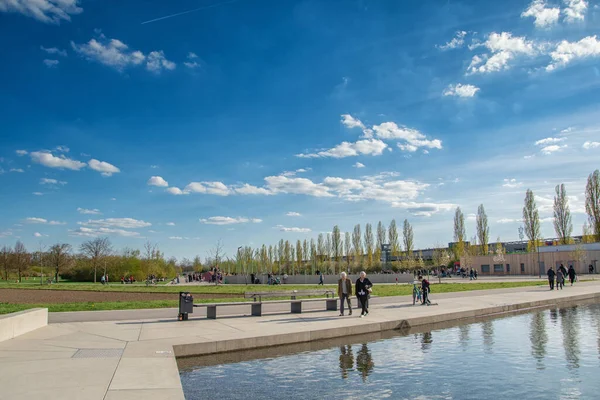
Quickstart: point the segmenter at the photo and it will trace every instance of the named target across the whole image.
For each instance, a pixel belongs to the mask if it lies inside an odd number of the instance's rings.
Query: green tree
[[[554,212],[554,225],[555,231],[560,243],[564,245],[569,244],[573,228],[571,215],[568,203],[568,199],[564,183],[556,186],[555,189],[556,194],[554,198],[554,204],[553,208]]]
[[[87,241],[81,244],[80,251],[85,255],[91,259],[93,270],[94,268],[94,283],[98,282],[97,281],[97,268],[103,259],[105,257],[109,255],[112,251],[112,247],[110,241],[107,237],[97,238]]]
[[[364,247],[366,255],[367,263],[367,268],[371,268],[373,264],[373,252],[374,240],[371,223],[367,223],[365,226],[364,241]]]
[[[346,258],[346,261],[347,269],[349,272],[352,250],[352,243],[351,236],[350,232],[345,231],[344,248],[344,254]]]
[[[586,186],[586,211],[591,229],[595,237],[595,241],[600,241],[600,170],[596,170],[591,174],[589,175]]]
[[[337,268],[340,264],[340,262],[343,250],[343,246],[340,229],[338,225],[334,225],[332,233],[332,250],[334,262],[333,270],[336,274]]]
[[[489,250],[488,246],[489,240],[489,233],[488,218],[484,208],[483,204],[479,204],[476,220],[476,224],[477,236],[481,249],[482,254],[488,254]]]
[[[357,267],[361,264],[363,253],[361,228],[360,223],[354,226],[352,238],[354,257],[354,261]]]
[[[523,221],[525,228],[525,232],[529,240],[528,248],[531,251],[537,247],[541,238],[540,231],[540,226],[539,213],[533,192],[529,189],[528,189],[525,197],[523,211]]]
[[[8,274],[10,267],[10,261],[12,254],[12,248],[9,246],[4,245],[0,251],[0,263],[2,266],[4,273],[4,278],[7,282],[8,280]]]
[[[407,219],[405,219],[403,225],[403,238],[404,250],[408,257],[412,257],[413,249],[414,251],[414,238],[413,229],[411,225]]]
[[[22,242],[18,240],[15,245],[13,252],[13,262],[18,275],[18,282],[20,283],[22,278],[22,274],[27,268],[29,264],[31,257]]]
[[[61,244],[58,243],[50,248],[48,256],[49,256],[50,265],[54,268],[55,272],[55,282],[58,283],[59,281],[59,272],[64,268],[70,263],[70,253],[72,249],[70,244],[63,243]]]
[[[401,249],[399,241],[399,237],[396,222],[393,218],[388,228],[388,236],[390,247],[391,256],[396,260],[397,265]]]
[[[459,207],[457,207],[455,212],[454,223],[454,234],[455,248],[454,246],[455,259],[460,259],[464,252],[466,236],[465,222],[464,215]]]

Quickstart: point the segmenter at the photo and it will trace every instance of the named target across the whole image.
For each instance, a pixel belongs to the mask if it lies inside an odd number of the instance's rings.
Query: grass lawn
[[[190,286],[186,287],[166,286],[155,286],[151,287],[131,285],[114,284],[110,285],[71,283],[47,285],[42,286],[25,283],[21,284],[8,283],[0,283],[0,288],[39,290],[85,290],[110,292],[115,291],[167,293],[176,293],[180,291],[188,291],[192,293],[213,294],[239,294],[240,298],[200,299],[195,299],[196,303],[243,301],[243,293],[249,291],[281,291],[319,289],[324,287],[316,285],[290,285],[272,286],[262,285],[258,286],[248,285]],[[114,302],[94,302],[47,304],[16,304],[2,303],[0,298],[0,314],[4,314],[37,307],[48,308],[50,312],[108,310],[143,309],[178,307],[177,297],[172,300],[132,301]],[[546,285],[544,281],[516,281],[514,282],[482,282],[460,283],[445,283],[432,285],[432,294],[443,293],[506,288],[540,286]],[[387,285],[374,285],[374,295],[381,296],[399,296],[412,294],[412,284]],[[325,289],[336,290],[336,285],[325,285]]]

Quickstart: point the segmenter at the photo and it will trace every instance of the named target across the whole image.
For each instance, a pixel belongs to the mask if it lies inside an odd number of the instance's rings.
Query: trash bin
[[[193,313],[193,296],[188,292],[179,292],[179,309],[178,320],[182,321],[183,320],[188,320],[188,314]]]

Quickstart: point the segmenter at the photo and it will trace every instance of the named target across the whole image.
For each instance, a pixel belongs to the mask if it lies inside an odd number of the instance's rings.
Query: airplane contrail
[[[225,1],[223,2],[197,8],[177,13],[161,17],[146,21],[145,21],[140,24],[147,24],[163,20],[182,15],[191,13],[202,10],[208,9],[227,4],[234,3],[239,1],[241,0],[228,0],[230,1]]]

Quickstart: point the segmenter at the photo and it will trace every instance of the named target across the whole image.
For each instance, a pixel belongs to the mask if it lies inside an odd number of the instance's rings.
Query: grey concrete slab
[[[109,390],[140,389],[177,389],[181,390],[181,383],[175,359],[173,356],[166,358],[122,358],[116,371]]]
[[[132,390],[109,390],[104,400],[184,400],[184,396],[180,389],[136,389]]]

